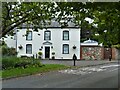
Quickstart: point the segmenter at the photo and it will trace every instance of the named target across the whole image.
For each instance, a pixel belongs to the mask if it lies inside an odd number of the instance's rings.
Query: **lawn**
[[[57,70],[68,68],[68,66],[56,64],[41,64],[40,60],[38,59],[29,58],[25,58],[9,57],[3,57],[1,61],[0,59],[1,62],[2,60],[2,70],[0,71],[0,75],[3,79],[8,78],[18,77],[23,76],[30,75],[34,74],[47,72]]]
[[[15,68],[7,70],[0,71],[0,75],[2,71],[2,77],[3,79],[8,78],[18,77],[23,76],[30,75],[34,74],[47,72],[50,71],[58,70],[68,68],[68,66],[61,65],[57,64],[46,64],[41,67],[35,67],[31,66],[26,68]]]

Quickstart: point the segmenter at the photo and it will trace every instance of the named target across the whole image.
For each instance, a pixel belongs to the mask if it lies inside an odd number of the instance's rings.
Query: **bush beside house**
[[[6,45],[4,41],[3,40],[1,44],[0,47],[1,45],[0,52],[2,52],[2,56],[4,57],[5,56],[16,56],[17,54],[17,53],[16,49],[12,47],[10,48]]]
[[[55,52],[52,52],[52,59],[55,59]]]
[[[38,51],[39,58],[42,59],[42,54],[44,54],[40,51],[39,53]]]

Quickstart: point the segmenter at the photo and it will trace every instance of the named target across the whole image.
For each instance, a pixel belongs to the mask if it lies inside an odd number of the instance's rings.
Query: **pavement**
[[[100,65],[114,63],[119,63],[119,60],[111,60],[113,61],[105,60],[84,60],[78,61],[79,60],[75,61],[75,65],[78,66],[87,66]],[[69,66],[73,66],[74,65],[74,61],[68,60],[63,61],[65,60],[41,60],[40,62],[43,64],[61,64]]]

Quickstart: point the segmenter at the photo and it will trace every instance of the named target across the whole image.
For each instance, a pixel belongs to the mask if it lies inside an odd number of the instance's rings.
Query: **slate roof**
[[[99,45],[97,41],[92,40],[88,39],[90,40],[87,40],[82,43],[81,44],[81,45],[85,45],[90,46],[88,45],[92,46],[90,45],[96,45],[94,46]]]
[[[90,39],[83,42],[84,43],[99,43],[97,41],[91,40]]]
[[[49,24],[43,27],[50,27],[48,28],[58,27],[62,27],[60,23],[54,20],[52,20],[50,26]],[[74,24],[76,23],[74,23],[70,21],[67,23],[69,25],[65,27],[73,27],[78,28],[80,27]],[[27,27],[27,24],[23,24],[22,27]],[[34,25],[30,25],[28,26],[32,28],[33,26]]]

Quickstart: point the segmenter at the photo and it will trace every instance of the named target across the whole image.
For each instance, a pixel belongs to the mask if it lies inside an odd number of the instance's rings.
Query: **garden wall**
[[[114,60],[118,60],[119,59],[120,61],[120,49],[114,48],[112,48],[112,59]]]
[[[101,47],[97,46],[81,46],[81,55],[80,53],[81,59],[86,60],[98,60],[103,59],[103,50],[105,50]]]

